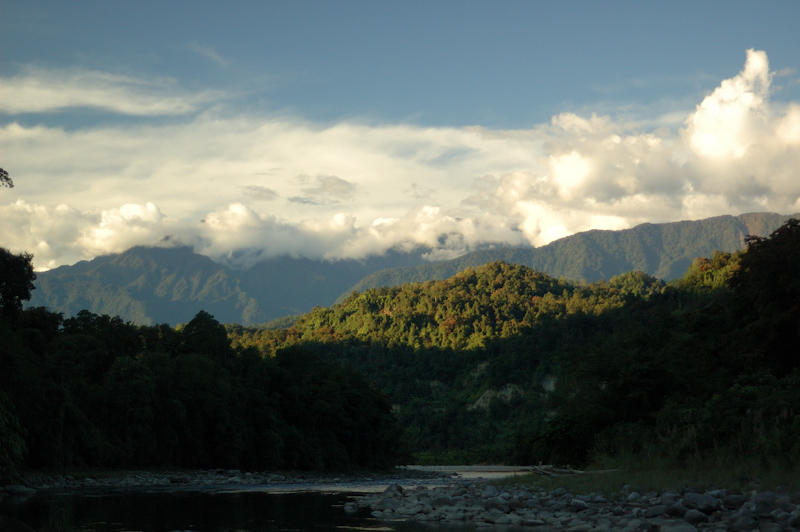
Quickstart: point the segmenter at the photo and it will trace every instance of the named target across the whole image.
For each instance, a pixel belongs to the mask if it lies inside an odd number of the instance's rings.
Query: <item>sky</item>
[[[237,268],[280,255],[326,260],[361,259],[391,251],[424,250],[433,261],[492,246],[540,246],[577,232],[752,212],[800,213],[800,2],[686,1],[657,2],[499,1],[152,1],[3,1],[0,5],[0,165],[13,178],[14,188],[0,188],[0,247],[33,253],[35,268],[45,270],[142,245],[183,245]]]

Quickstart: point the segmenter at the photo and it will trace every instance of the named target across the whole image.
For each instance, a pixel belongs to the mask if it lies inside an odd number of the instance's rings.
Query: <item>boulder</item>
[[[709,518],[706,514],[698,510],[694,509],[690,509],[684,514],[683,519],[693,525],[709,522]]]
[[[660,504],[648,508],[644,510],[644,518],[650,519],[667,514],[669,508],[670,507],[664,504]]]
[[[570,501],[569,507],[572,512],[579,512],[588,509],[589,505],[586,501],[576,498]]]
[[[493,497],[497,497],[499,494],[498,490],[493,486],[486,486],[486,487],[481,493],[481,497],[485,499],[491,498]]]
[[[738,509],[742,507],[745,503],[749,501],[749,497],[739,494],[728,494],[722,499],[722,503],[726,508],[731,509]]]
[[[757,515],[754,511],[746,509],[740,511],[732,516],[728,521],[727,526],[728,530],[735,532],[750,532],[758,528],[759,521]]]
[[[396,499],[390,498],[384,498],[377,503],[374,508],[381,511],[388,510],[395,510],[403,506]]]
[[[484,508],[487,510],[497,509],[503,511],[503,513],[507,513],[510,509],[508,501],[499,497],[494,497],[487,500],[484,504]]]
[[[661,532],[697,532],[698,529],[694,526],[686,521],[677,520],[663,523],[660,527]]]
[[[404,490],[403,487],[398,484],[392,484],[385,489],[383,493],[384,497],[394,497],[401,496]]]
[[[709,515],[719,508],[721,504],[719,500],[706,494],[690,493],[686,493],[683,497],[682,504],[688,508],[698,510],[708,515]]]
[[[669,506],[666,513],[672,517],[683,517],[689,509],[685,506],[679,502],[676,502]]]
[[[452,498],[447,495],[439,495],[432,498],[429,503],[432,507],[436,508],[448,506],[452,505]]]

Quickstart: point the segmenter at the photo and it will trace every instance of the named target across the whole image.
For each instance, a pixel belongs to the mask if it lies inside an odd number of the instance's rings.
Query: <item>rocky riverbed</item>
[[[0,486],[0,500],[6,496],[29,496],[38,492],[61,491],[167,490],[193,490],[216,491],[234,490],[305,491],[364,492],[381,491],[389,484],[406,485],[440,485],[448,482],[455,475],[451,472],[398,468],[390,472],[338,475],[320,473],[274,472],[246,472],[220,469],[172,472],[135,472],[105,473],[97,476],[49,475],[32,474],[17,476],[10,482]]]
[[[383,493],[364,495],[344,507],[346,512],[357,512],[367,506],[375,518],[382,521],[409,520],[457,524],[464,523],[478,528],[500,526],[522,527],[537,531],[564,530],[574,532],[641,531],[688,532],[694,531],[785,532],[800,529],[800,494],[781,491],[743,494],[725,490],[716,490],[703,493],[690,492],[639,493],[624,489],[621,500],[609,500],[598,494],[573,494],[562,488],[546,492],[523,487],[511,488],[498,487],[472,479],[455,481],[446,486],[433,487],[421,486],[409,489],[400,485],[389,486]]]

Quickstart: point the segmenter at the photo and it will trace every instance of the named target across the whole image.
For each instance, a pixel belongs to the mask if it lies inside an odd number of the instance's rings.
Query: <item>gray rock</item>
[[[669,507],[664,504],[658,504],[660,505],[653,506],[644,510],[644,518],[650,519],[667,514]]]
[[[666,514],[673,517],[683,517],[689,509],[679,502],[676,502],[668,507]]]
[[[484,507],[487,510],[497,509],[503,511],[503,513],[507,513],[510,509],[509,504],[507,501],[499,497],[494,497],[489,499],[485,502]]]
[[[500,510],[496,509],[490,509],[486,514],[483,519],[486,522],[497,524],[506,524],[510,523],[510,519],[508,519],[505,513]],[[501,522],[498,521],[505,521]]]
[[[661,532],[697,532],[697,528],[691,524],[685,521],[675,520],[677,521],[668,521],[662,524],[660,527]]]
[[[641,499],[641,495],[637,492],[632,492],[627,496],[626,501],[630,503],[633,502],[639,501]]]
[[[579,512],[588,508],[589,508],[589,504],[585,501],[579,498],[575,498],[570,502],[569,507],[571,511],[575,512]]]
[[[348,502],[344,504],[344,511],[349,514],[353,514],[358,512],[359,507],[357,502]]]
[[[695,493],[686,493],[683,497],[683,505],[690,509],[695,509],[709,515],[719,508],[721,504],[719,500],[708,495]]]
[[[395,499],[391,498],[383,498],[373,507],[377,510],[395,510],[402,507],[402,504]]]
[[[404,490],[402,486],[398,484],[393,484],[384,489],[383,495],[387,497],[395,497],[403,494]]]
[[[759,522],[757,514],[751,510],[746,509],[740,511],[729,518],[727,525],[728,530],[736,532],[750,532],[758,528],[758,524]]]
[[[450,506],[452,503],[452,498],[447,495],[438,495],[440,496],[433,497],[430,501],[430,505],[435,508]]]
[[[522,524],[525,526],[532,526],[530,527],[538,526],[542,526],[546,524],[543,520],[530,516],[528,516],[523,519]]]
[[[593,525],[589,523],[583,523],[568,527],[565,529],[569,532],[589,532],[593,530]]]
[[[758,528],[759,532],[782,532],[782,526],[777,523],[773,522],[760,522]]]
[[[709,518],[706,514],[698,510],[694,509],[690,509],[684,514],[683,519],[691,524],[695,525],[708,522]]]
[[[756,514],[760,517],[771,517],[772,512],[777,509],[777,504],[778,494],[771,492],[761,492],[755,498],[755,508]]]
[[[493,486],[487,486],[481,493],[481,497],[486,499],[494,497],[497,497],[499,494],[498,490]]]
[[[734,494],[728,494],[722,499],[722,503],[726,508],[733,509],[738,509],[742,507],[750,498],[744,495]]]
[[[793,503],[791,496],[787,495],[781,495],[775,499],[775,503],[776,507],[785,512],[792,512],[797,509],[797,505]]]

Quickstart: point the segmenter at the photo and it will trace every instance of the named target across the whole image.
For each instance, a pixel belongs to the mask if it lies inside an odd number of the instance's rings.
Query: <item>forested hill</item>
[[[797,218],[800,214],[784,215],[769,213],[752,213],[736,216],[720,216],[697,221],[686,221],[658,224],[643,224],[627,230],[594,230],[580,233],[560,239],[539,248],[506,248],[476,251],[452,260],[380,271],[366,277],[341,296],[340,300],[352,291],[364,291],[371,288],[400,285],[405,283],[448,278],[460,271],[496,260],[525,265],[555,277],[591,282],[612,277],[628,271],[638,270],[667,281],[681,277],[696,257],[708,257],[715,251],[733,252],[742,249],[747,235],[767,236],[790,218]]]
[[[591,231],[570,236],[540,248],[513,248],[479,251],[451,261],[425,264],[421,250],[411,253],[392,252],[363,261],[347,260],[323,262],[300,258],[278,257],[259,263],[247,270],[236,270],[194,253],[188,248],[155,248],[135,247],[121,254],[105,256],[39,273],[29,307],[44,306],[69,318],[82,310],[100,314],[117,315],[136,324],[168,323],[174,325],[188,321],[202,308],[222,322],[248,324],[263,323],[290,315],[299,315],[318,306],[329,306],[352,291],[450,277],[459,271],[498,260],[525,265],[555,277],[590,281],[609,278],[634,269],[668,280],[679,277],[695,257],[710,256],[715,250],[732,251],[739,250],[747,234],[766,236],[788,217],[770,212],[712,218],[700,221],[642,225],[626,231]]]
[[[383,467],[407,458],[431,462],[599,464],[657,462],[672,466],[729,468],[732,463],[798,471],[800,459],[800,220],[793,218],[766,237],[748,237],[746,251],[695,259],[682,277],[670,284],[637,270],[594,283],[558,279],[525,266],[498,261],[465,270],[448,279],[357,292],[329,308],[316,308],[285,329],[223,325],[202,310],[186,326],[139,326],[85,311],[69,319],[43,308],[21,309],[34,280],[30,255],[14,255],[0,247],[0,421],[0,437],[10,452],[0,454],[0,476],[23,462],[32,467],[83,465],[218,467]]]
[[[560,280],[520,265],[496,262],[465,270],[448,279],[374,289],[350,295],[340,304],[311,311],[286,330],[229,327],[229,336],[237,348],[256,347],[271,355],[291,346],[333,356],[356,368],[389,396],[410,452],[419,460],[490,463],[583,463],[590,459],[638,456],[681,465],[693,460],[706,465],[756,460],[779,468],[800,466],[800,354],[800,220],[790,220],[767,238],[751,238],[746,253],[717,253],[695,260],[680,279],[668,284],[642,272],[631,271],[606,281],[588,283]]]

